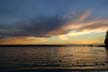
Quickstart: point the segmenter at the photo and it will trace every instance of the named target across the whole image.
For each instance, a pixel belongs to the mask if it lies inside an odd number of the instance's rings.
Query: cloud
[[[108,20],[97,20],[97,21],[92,21],[92,23],[89,24],[87,24],[79,28],[78,28],[79,31],[84,31],[84,30],[97,30],[98,29],[99,31],[101,31],[101,29],[104,29],[102,30],[103,32],[107,30],[107,27],[108,27]],[[100,29],[100,30],[99,29]]]
[[[15,37],[32,37],[30,36],[37,37],[45,37],[54,36],[63,35],[60,37],[64,38],[63,34],[64,35],[69,35],[71,34],[76,35],[76,34],[72,32],[75,32],[79,34],[87,33],[91,32],[95,31],[94,32],[98,31],[103,32],[107,30],[108,24],[108,19],[98,19],[92,18],[91,11],[89,10],[85,10],[87,11],[78,12],[74,12],[76,13],[65,15],[64,17],[54,16],[46,17],[42,16],[44,17],[39,17],[34,19],[30,19],[26,21],[20,22],[18,22],[14,24],[3,24],[5,25],[1,24],[0,27],[0,38]],[[81,32],[83,33],[80,33]]]
[[[32,19],[24,22],[19,22],[15,24],[9,25],[1,25],[0,28],[0,35],[3,37],[15,37],[20,36],[18,37],[23,36],[32,36],[41,37],[45,37],[49,36],[64,33],[60,31],[56,32],[58,33],[52,31],[59,30],[60,28],[64,23],[64,21],[63,20],[58,18],[59,17],[54,16],[56,17],[40,17],[36,19]]]
[[[4,39],[6,38],[0,40],[0,44],[42,44],[43,42],[43,44],[47,42],[48,39],[46,38],[32,37],[10,37],[12,38],[8,38]]]
[[[86,31],[87,32],[87,31],[101,31],[103,32],[107,30],[107,27],[108,27],[108,19],[103,19],[102,17],[101,19],[95,19],[95,18],[92,18],[92,16],[91,16],[91,12],[88,10],[77,16],[74,16],[74,20],[73,19],[69,21],[67,24],[65,24],[65,26],[63,26],[63,27],[65,30],[68,30],[68,31],[78,31],[78,32],[83,32],[83,31]],[[92,18],[92,19],[91,18]],[[103,29],[103,30],[102,30]]]

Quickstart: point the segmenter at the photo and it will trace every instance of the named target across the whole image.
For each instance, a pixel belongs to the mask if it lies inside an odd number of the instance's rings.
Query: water
[[[14,71],[21,70],[29,70],[33,69],[31,70],[40,69],[65,69],[78,70],[76,69],[81,70],[87,70],[85,69],[93,70],[91,69],[96,70],[107,70],[104,72],[107,72],[108,66],[108,50],[106,48],[102,47],[74,47],[71,46],[67,47],[6,47],[2,48],[1,46],[0,51],[0,70],[4,71],[5,70],[16,70]]]

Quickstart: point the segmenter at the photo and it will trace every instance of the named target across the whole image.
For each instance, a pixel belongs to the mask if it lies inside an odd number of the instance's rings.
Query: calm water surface
[[[0,51],[0,69],[14,69],[18,70],[23,69],[37,69],[46,68],[50,69],[59,68],[57,69],[61,68],[66,69],[64,68],[71,69],[98,69],[100,68],[105,69],[103,68],[108,69],[108,50],[106,48],[102,47],[74,47],[71,46],[67,47],[8,47],[2,48],[1,46]]]

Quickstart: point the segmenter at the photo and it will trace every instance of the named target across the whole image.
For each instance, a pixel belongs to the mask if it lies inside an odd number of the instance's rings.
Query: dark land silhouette
[[[104,44],[105,42],[105,47],[108,48],[108,30],[107,30],[105,39]]]

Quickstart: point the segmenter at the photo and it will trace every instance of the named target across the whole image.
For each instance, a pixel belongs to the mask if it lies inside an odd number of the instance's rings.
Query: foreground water
[[[74,47],[70,46],[68,47],[3,47],[5,48],[1,47],[0,48],[0,70],[2,71],[6,71],[4,70],[8,71],[11,70],[15,71],[26,70],[26,71],[28,70],[45,69],[60,69],[65,71],[65,69],[68,70],[66,69],[77,70],[101,70],[107,72],[108,70],[108,50],[106,48],[102,47]]]

